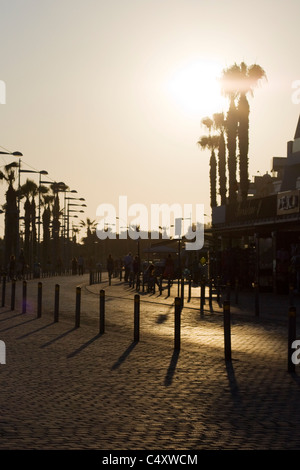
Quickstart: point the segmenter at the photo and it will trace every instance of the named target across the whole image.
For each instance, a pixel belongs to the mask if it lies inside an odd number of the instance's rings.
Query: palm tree
[[[87,231],[87,234],[86,238],[89,238],[91,236],[93,228],[94,230],[96,223],[96,221],[94,220],[89,219],[91,218],[87,218],[86,221],[82,220],[80,222],[80,226],[82,227],[86,227]]]
[[[27,179],[25,183],[21,186],[20,191],[20,198],[25,197],[24,210],[25,235],[24,242],[24,252],[25,258],[31,267],[32,262],[35,252],[36,239],[35,220],[36,215],[35,212],[35,207],[34,198],[37,193],[37,186],[35,182],[31,180]]]
[[[226,205],[226,191],[227,193],[226,185],[227,181],[226,176],[226,147],[224,134],[225,132],[225,120],[224,113],[214,113],[213,118],[214,128],[219,132],[218,155],[218,163],[219,185],[219,192],[221,200],[221,205]]]
[[[248,66],[243,62],[239,65],[235,64],[223,71],[222,81],[223,93],[230,98],[230,107],[227,116],[227,136],[229,156],[228,158],[229,176],[229,201],[232,202],[236,200],[237,183],[236,182],[236,145],[238,136],[239,154],[240,192],[243,201],[247,199],[249,185],[248,170],[249,127],[249,103],[246,96],[250,92],[253,96],[253,88],[258,85],[261,79],[266,78],[266,74],[262,67],[256,64]],[[235,101],[238,97],[238,104],[236,108]]]
[[[48,263],[50,260],[50,252],[49,254],[50,246],[50,226],[51,218],[52,206],[54,199],[54,195],[46,194],[42,194],[42,205],[44,206],[44,210],[42,216],[43,231],[42,258],[43,265],[44,269],[46,268]]]
[[[17,253],[19,232],[18,231],[18,209],[17,200],[18,192],[13,185],[15,181],[16,177],[16,173],[15,169],[19,166],[17,162],[12,162],[4,167],[4,172],[0,170],[0,180],[5,180],[8,184],[8,188],[6,192],[6,202],[3,207],[5,210],[5,222],[4,245],[5,249],[4,258],[4,263],[5,269],[7,266],[11,255],[16,255]]]
[[[234,64],[234,65],[224,70],[221,79],[222,90],[223,94],[229,98],[230,102],[229,110],[228,110],[226,118],[226,132],[227,138],[228,160],[229,191],[229,203],[234,203],[237,199],[237,191],[238,187],[236,178],[237,162],[236,152],[237,142],[238,121],[237,110],[235,102],[238,92],[238,82],[240,74],[238,65]]]
[[[240,171],[240,192],[242,201],[247,200],[249,186],[248,165],[249,133],[249,116],[250,108],[247,96],[249,92],[253,97],[253,88],[264,78],[266,78],[266,74],[262,67],[256,64],[248,66],[243,62],[240,65],[240,76],[238,86],[239,99],[237,109],[239,123],[238,128],[239,155]]]
[[[217,206],[216,187],[217,167],[217,163],[215,153],[215,149],[218,148],[219,140],[219,136],[216,135],[202,136],[198,142],[202,150],[208,149],[211,151],[210,162],[210,198],[211,208],[215,207]]]

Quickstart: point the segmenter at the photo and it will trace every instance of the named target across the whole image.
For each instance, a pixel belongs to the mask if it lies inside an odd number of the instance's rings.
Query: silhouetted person
[[[125,272],[124,277],[125,282],[128,282],[130,274],[131,273],[133,268],[132,263],[133,265],[133,259],[131,253],[130,251],[125,257],[124,260],[124,268]]]

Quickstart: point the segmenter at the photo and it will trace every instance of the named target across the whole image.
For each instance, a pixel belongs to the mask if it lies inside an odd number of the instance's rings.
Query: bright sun
[[[207,115],[210,116],[215,113],[220,112],[225,110],[226,100],[221,94],[221,89],[218,80],[220,78],[223,66],[215,62],[202,60],[189,62],[175,70],[168,81],[167,86],[167,91],[177,103],[185,112],[202,117]]]

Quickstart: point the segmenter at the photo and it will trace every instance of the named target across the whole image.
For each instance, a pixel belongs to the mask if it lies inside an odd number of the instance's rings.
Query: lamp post
[[[84,204],[72,204],[68,203],[67,208],[67,247],[69,248],[69,241],[70,243],[69,236],[69,225],[70,213],[84,213],[84,210],[74,210],[70,209],[70,206],[81,206],[86,207],[86,205]],[[79,217],[76,215],[72,216],[75,217]],[[69,249],[68,250],[68,256],[69,254]]]

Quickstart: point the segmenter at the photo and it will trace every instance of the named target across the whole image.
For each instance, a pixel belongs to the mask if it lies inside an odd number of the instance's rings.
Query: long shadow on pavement
[[[55,323],[52,322],[50,323],[49,323],[37,329],[27,333],[17,338],[18,339],[22,339],[36,333],[49,327]]]
[[[40,348],[44,348],[52,344],[60,339],[61,339],[66,336],[72,332],[76,330],[76,329],[74,326],[73,328],[63,333],[55,338],[40,346]]]
[[[231,394],[236,404],[241,404],[242,401],[238,386],[236,381],[234,369],[231,361],[226,361],[226,367],[229,383]]]
[[[179,350],[174,350],[170,363],[164,382],[165,386],[169,386],[172,384],[173,378],[176,368],[179,356]]]
[[[114,370],[121,366],[121,365],[126,359],[132,351],[137,344],[137,342],[133,341],[131,344],[126,350],[119,358],[116,362],[112,367],[111,370]]]
[[[82,345],[77,349],[68,355],[67,358],[69,358],[73,357],[79,353],[84,349],[94,342],[96,340],[102,336],[102,334],[98,334],[96,335],[88,341]]]
[[[36,321],[36,318],[32,318],[32,319],[22,322],[12,326],[8,327],[4,329],[0,330],[0,332],[4,332],[17,327],[20,326],[22,326],[33,321]],[[19,315],[15,315],[18,316],[22,316],[27,314],[17,314]]]

